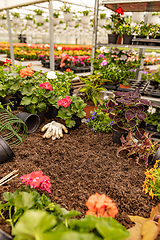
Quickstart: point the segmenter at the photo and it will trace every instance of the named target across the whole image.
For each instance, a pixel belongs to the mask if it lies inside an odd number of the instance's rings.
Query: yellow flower
[[[128,23],[127,25],[126,23],[126,27],[129,27]]]
[[[119,26],[119,28],[122,28],[122,26]]]

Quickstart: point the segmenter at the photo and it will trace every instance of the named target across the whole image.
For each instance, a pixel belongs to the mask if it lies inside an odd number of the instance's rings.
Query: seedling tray
[[[128,92],[129,91],[133,91],[137,88],[139,88],[140,93],[143,94],[144,90],[149,83],[149,81],[143,81],[139,80],[141,81],[133,79],[131,80],[130,81],[130,88],[125,88],[127,89],[118,87],[117,90],[120,91]]]
[[[146,87],[144,91],[145,96],[146,95],[149,95],[155,97],[160,97],[160,84],[155,83],[152,81],[150,81],[148,85]]]

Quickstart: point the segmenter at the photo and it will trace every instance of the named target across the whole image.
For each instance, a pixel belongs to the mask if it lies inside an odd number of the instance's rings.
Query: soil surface
[[[115,218],[126,228],[130,228],[133,224],[127,215],[137,215],[143,217],[149,217],[151,209],[157,205],[157,199],[151,199],[151,197],[143,192],[142,187],[145,177],[144,173],[146,169],[144,161],[140,161],[140,165],[137,165],[135,158],[128,160],[125,153],[120,154],[119,158],[115,157],[118,145],[112,142],[112,133],[93,133],[90,128],[87,128],[86,124],[82,123],[78,130],[70,130],[68,134],[64,134],[63,138],[54,140],[42,138],[43,134],[41,131],[42,126],[51,121],[45,118],[45,122],[41,125],[35,133],[28,134],[27,138],[20,146],[13,148],[15,155],[13,159],[0,165],[0,179],[14,170],[19,169],[19,176],[8,182],[4,185],[0,187],[0,200],[2,200],[2,194],[7,191],[14,192],[21,184],[20,176],[30,173],[34,171],[42,170],[43,174],[49,176],[51,180],[51,194],[45,193],[53,201],[69,210],[73,209],[81,212],[83,217],[88,208],[85,205],[88,198],[94,193],[105,194],[115,202],[119,211]],[[0,216],[0,228],[10,234],[10,228]],[[13,111],[14,115],[20,111]]]

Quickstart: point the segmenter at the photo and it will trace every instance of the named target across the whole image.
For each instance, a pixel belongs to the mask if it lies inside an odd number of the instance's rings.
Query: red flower
[[[64,106],[66,108],[70,105],[72,100],[68,97],[70,96],[66,96],[65,98],[59,100],[58,102],[58,106]]]
[[[27,67],[20,70],[20,75],[23,79],[25,76],[32,77],[33,72],[34,73],[32,69],[29,67]]]
[[[47,90],[51,90],[52,92],[52,87],[50,83],[48,82],[44,82],[40,84],[40,88],[41,87]]]
[[[42,174],[42,171],[36,171],[29,174],[21,176],[20,179],[23,179],[22,183],[26,182],[26,185],[30,185],[31,188],[37,188],[39,189],[49,191],[47,192],[51,193],[50,189],[51,185],[50,180],[49,182],[50,178],[49,177]]]
[[[68,69],[67,67],[66,72],[72,72],[72,71],[69,67]]]
[[[106,217],[110,217],[114,218],[115,216],[118,212],[118,210],[115,203],[108,197],[104,194],[101,195],[97,193],[93,194],[95,195],[90,196],[86,203],[86,207],[87,206],[89,210],[86,213],[86,215],[95,215],[97,217],[101,217],[99,216]]]
[[[3,63],[7,65],[13,64],[11,63],[13,62],[9,59],[5,59],[7,60]]]
[[[116,12],[119,14],[124,15],[124,11],[125,12],[120,6],[118,9],[115,9],[115,13]]]

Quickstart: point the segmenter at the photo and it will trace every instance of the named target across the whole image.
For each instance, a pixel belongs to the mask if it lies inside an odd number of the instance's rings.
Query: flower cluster
[[[65,98],[59,100],[58,102],[58,106],[64,106],[66,108],[70,106],[72,100],[68,97],[70,96],[66,96]]]
[[[149,194],[152,198],[152,200],[154,196],[157,196],[160,200],[160,190],[159,186],[160,182],[160,171],[159,164],[160,160],[158,160],[154,165],[154,167],[150,169],[147,169],[145,173],[145,180],[143,186],[143,190],[145,193],[145,194],[149,193]]]
[[[26,182],[26,185],[30,185],[31,188],[37,188],[39,189],[49,191],[47,192],[51,193],[50,188],[51,187],[50,178],[48,176],[44,175],[43,175],[42,171],[36,171],[29,174],[25,175],[19,178],[22,179],[22,183]]]
[[[12,63],[13,62],[9,59],[5,59],[7,60],[4,62],[4,65],[11,65]]]
[[[47,72],[47,78],[49,79],[53,79],[57,78],[56,73],[54,71],[51,71]]]
[[[44,82],[40,84],[40,87],[45,89],[48,90],[52,90],[52,87],[50,83],[48,82]]]
[[[33,73],[34,73],[32,69],[29,67],[27,67],[20,70],[20,75],[23,79],[26,75],[28,77],[32,77]]]
[[[87,199],[86,206],[87,206],[89,210],[86,213],[86,215],[95,215],[97,217],[110,217],[114,218],[118,212],[118,210],[115,203],[108,197],[104,194],[101,195],[97,193],[91,195],[88,200]]]

